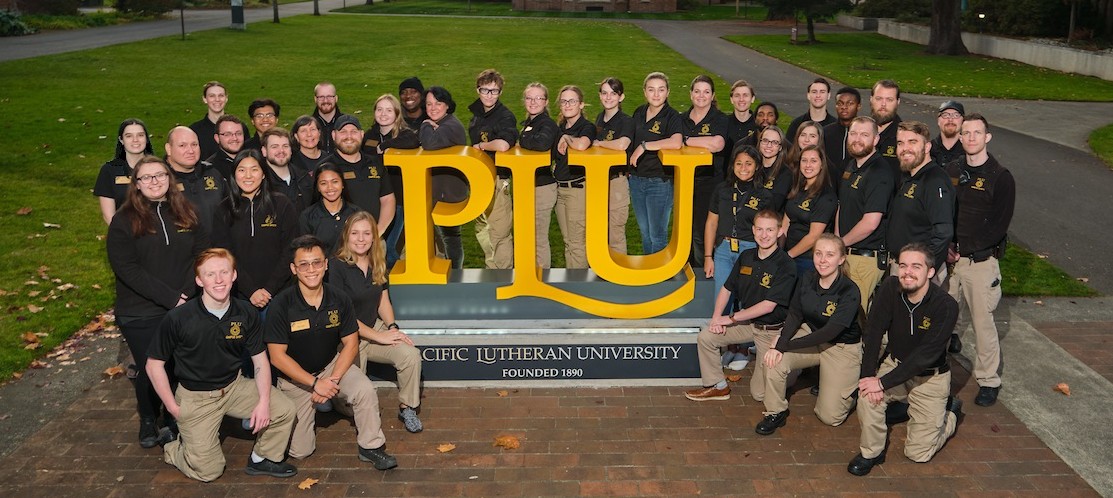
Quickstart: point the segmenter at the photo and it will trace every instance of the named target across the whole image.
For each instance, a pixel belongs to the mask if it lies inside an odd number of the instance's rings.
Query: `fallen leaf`
[[[311,488],[315,484],[319,483],[319,479],[309,478],[305,478],[302,482],[298,484],[298,489],[303,490],[307,490]]]
[[[96,239],[99,241],[104,241],[106,238],[106,236],[104,235],[96,235]]]
[[[39,265],[41,266],[37,268],[37,272],[41,279],[45,280],[49,279],[47,273],[50,269],[48,266],[44,265]]]
[[[12,377],[17,380],[22,378],[23,374],[20,372],[13,372]]]
[[[32,280],[25,281],[24,285],[37,285],[40,283],[37,281],[33,280]]]
[[[743,375],[735,374],[731,374],[726,377],[729,382],[737,382],[741,380],[742,376]]]
[[[65,291],[76,288],[75,284],[70,283],[66,283],[57,287],[57,290],[61,291]]]
[[[44,229],[45,228],[52,228],[59,229],[63,227],[59,224],[52,223],[48,222],[43,222]]]
[[[993,424],[992,426],[991,424],[990,430],[995,433],[1001,432],[1000,431],[1000,429],[998,425],[997,424]]]
[[[438,452],[442,453],[446,453],[451,451],[455,449],[456,445],[449,443],[445,443],[437,446],[436,448]]]
[[[1041,259],[1048,259],[1049,256],[1046,254],[1040,253],[1036,255]]]
[[[16,214],[20,216],[24,216],[29,214],[34,210],[30,207],[22,207],[16,211]]]
[[[1086,277],[1079,277],[1076,279],[1080,282],[1084,283],[1088,283],[1089,279]]]
[[[94,284],[93,283],[92,288],[96,290],[100,290],[103,288],[98,284]]]
[[[30,332],[26,332],[20,336],[26,343],[39,343],[41,338],[35,334]]]
[[[32,368],[36,369],[49,368],[50,366],[51,365],[40,360],[33,360],[29,366]]]
[[[27,297],[35,297],[42,293],[40,292],[42,291],[35,290],[33,291],[29,291],[27,295],[29,296]]]
[[[124,373],[124,369],[118,366],[114,366],[106,369],[103,373],[109,377],[109,378],[113,378]]]
[[[1034,305],[1042,306],[1045,304],[1041,301],[1043,300],[1041,300],[1034,301]]]
[[[1054,390],[1062,393],[1067,396],[1071,396],[1070,386],[1066,383],[1060,383],[1055,386]]]
[[[24,346],[25,351],[26,350],[33,350],[37,349],[41,347],[41,343],[29,343]]]
[[[497,392],[498,397],[507,397],[509,394],[510,393],[506,390],[501,390]]]
[[[497,447],[501,447],[509,450],[518,449],[520,446],[520,442],[518,438],[514,436],[505,435],[496,437],[493,446]]]
[[[28,305],[27,308],[29,312],[33,313],[37,313],[41,312],[44,308],[34,305]]]

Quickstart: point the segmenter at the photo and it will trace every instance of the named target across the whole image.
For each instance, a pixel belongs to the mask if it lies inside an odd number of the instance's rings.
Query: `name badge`
[[[130,178],[129,176],[119,176],[115,177],[115,184],[120,185],[126,185],[131,183]]]
[[[351,171],[347,171],[343,173],[343,178],[347,180],[351,180],[356,178],[356,173]]]
[[[752,267],[748,266],[741,266],[740,270],[740,274],[745,275],[751,275],[753,271]]]
[[[177,186],[177,188],[180,192],[185,190],[185,188],[184,184],[180,183],[178,183]]]
[[[851,177],[851,173],[849,171],[845,171],[842,176],[842,179],[848,179]]]
[[[306,319],[295,321],[296,322],[291,322],[290,326],[291,328],[291,332],[295,332],[310,329],[310,320]]]

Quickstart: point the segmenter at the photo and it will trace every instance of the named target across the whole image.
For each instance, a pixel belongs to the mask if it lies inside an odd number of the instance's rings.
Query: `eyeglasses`
[[[962,115],[956,112],[948,112],[940,114],[940,117],[944,119],[953,120],[962,119],[963,117]]]
[[[299,263],[294,264],[298,271],[303,272],[311,270],[309,269],[318,270],[324,268],[326,261],[323,259],[317,259],[317,260],[297,262]]]
[[[277,114],[273,113],[258,113],[253,115],[254,120],[255,119],[272,119],[276,118]]]
[[[480,95],[498,95],[501,93],[501,89],[497,88],[488,88],[480,87],[476,89]]]
[[[226,138],[237,137],[243,137],[244,133],[241,131],[237,131],[235,132],[225,132],[217,133],[222,137]]]
[[[781,142],[776,140],[761,139],[760,142],[761,145],[773,145],[777,146],[781,145]]]
[[[169,174],[165,172],[161,172],[156,174],[150,175],[145,175],[137,177],[137,181],[141,184],[147,185],[153,182],[157,182],[160,183],[166,180],[169,176]]]
[[[576,99],[562,99],[560,100],[559,101],[559,105],[563,107],[568,106],[572,106],[578,104],[580,101]]]
[[[526,97],[523,99],[527,102],[536,103],[545,102],[547,101],[547,97]]]
[[[336,99],[336,95],[318,95],[320,96],[315,96],[316,100],[326,100],[324,101],[330,100],[334,100]]]

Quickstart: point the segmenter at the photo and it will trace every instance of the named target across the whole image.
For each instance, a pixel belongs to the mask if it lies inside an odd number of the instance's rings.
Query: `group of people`
[[[991,137],[987,120],[950,101],[939,109],[940,136],[931,141],[926,124],[899,120],[900,87],[885,79],[872,87],[871,116],[858,116],[862,96],[852,87],[838,90],[835,116],[826,113],[831,85],[819,78],[808,87],[809,110],[782,133],[775,103],[755,104],[756,90],[744,80],[730,86],[731,113],[719,111],[712,78],[700,75],[690,83],[691,107],[682,113],[669,104],[669,78],[656,71],[643,79],[644,103],[630,115],[623,113],[624,84],[608,77],[598,85],[601,112],[590,122],[582,88],[568,84],[557,91],[558,120],[549,115],[549,89],[537,81],[524,86],[521,124],[501,100],[506,81],[490,68],[479,73],[467,127],[455,116],[456,104],[448,90],[410,78],[374,101],[374,124],[365,128],[355,115],[340,112],[336,87],[325,81],[314,87],[315,110],[294,120],[289,131],[279,126],[280,104],[261,98],[247,106],[254,135],[244,121],[224,111],[229,98],[223,84],[209,81],[201,91],[208,112],[199,122],[169,130],[163,159],[154,156],[145,123],[133,118],[120,123],[115,158],[104,165],[94,190],[106,223],[109,261],[116,275],[116,316],[137,368],[135,384],[142,447],[163,446],[165,460],[198,480],[214,480],[224,469],[216,436],[221,416],[231,414],[260,436],[246,468],[247,473],[287,477],[297,472],[284,457],[304,458],[314,451],[314,407],[328,404],[355,417],[359,457],[383,470],[398,464],[386,451],[375,392],[363,370],[368,361],[393,364],[399,376],[399,418],[410,432],[420,432],[420,355],[394,318],[387,274],[404,253],[401,175],[383,165],[386,150],[472,146],[493,156],[516,147],[551,154],[551,166],[534,174],[537,265],[551,265],[548,231],[554,209],[564,242],[566,267],[586,269],[584,167],[569,163],[568,152],[596,147],[624,151],[628,160],[610,168],[609,244],[613,251],[627,253],[625,228],[632,205],[646,255],[666,248],[673,203],[672,168],[661,161],[660,150],[700,147],[712,152],[711,164],[696,171],[691,263],[715,280],[716,298],[711,323],[698,337],[704,388],[686,393],[692,400],[728,399],[719,348],[753,341],[758,355],[750,393],[768,409],[757,432],[770,435],[787,420],[786,388],[790,371],[819,364],[821,383],[816,413],[828,425],[840,425],[861,397],[863,423],[881,407],[881,436],[874,418],[863,438],[860,472],[884,458],[884,405],[907,391],[917,438],[938,430],[913,458],[924,462],[952,434],[959,403],[950,403],[946,350],[961,347],[952,335],[958,306],[938,285],[969,305],[977,341],[978,405],[993,404],[1000,386],[999,353],[992,312],[1001,293],[997,260],[1003,250],[1014,197],[1012,178],[984,149]],[[498,166],[495,194],[475,225],[487,268],[513,267],[512,182],[529,182]],[[432,202],[460,202],[470,195],[466,179],[449,167],[433,170]],[[440,249],[457,269],[464,263],[460,227],[437,226]],[[945,388],[924,394],[926,383]]]
[[[822,423],[838,427],[856,407],[861,424],[860,453],[847,465],[850,474],[865,475],[886,458],[887,422],[909,420],[905,455],[914,462],[928,462],[954,432],[961,415],[961,401],[950,393],[949,353],[961,352],[956,326],[961,302],[968,308],[977,350],[973,372],[979,388],[974,404],[992,406],[1001,388],[999,340],[992,315],[1002,294],[998,259],[1003,255],[1015,201],[1015,180],[986,150],[992,136],[987,119],[950,100],[938,108],[938,136],[931,138],[927,124],[899,119],[900,90],[895,82],[883,79],[872,87],[871,116],[858,116],[861,94],[851,87],[839,90],[836,118],[825,115],[830,84],[820,78],[808,86],[809,111],[792,122],[797,127],[788,154],[766,163],[767,150],[781,147],[784,137],[776,126],[757,131],[760,153],[744,144],[734,145],[732,177],[717,186],[706,223],[705,242],[706,276],[716,278],[716,299],[710,322],[697,336],[702,386],[684,393],[693,401],[728,400],[731,394],[724,371],[733,353],[721,354],[721,349],[752,341],[756,358],[749,394],[766,406],[755,432],[767,436],[786,424],[789,414],[786,392],[794,371],[819,366],[815,413]],[[780,192],[777,186],[781,174],[789,178]]]

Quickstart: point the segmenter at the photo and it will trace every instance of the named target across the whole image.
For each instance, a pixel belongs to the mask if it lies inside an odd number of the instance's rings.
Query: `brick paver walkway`
[[[1102,376],[1113,383],[1113,326],[1113,322],[1036,322],[1031,325],[1070,354]]]
[[[389,451],[398,457],[400,468],[382,473],[355,459],[354,426],[333,414],[320,415],[318,451],[299,463],[300,475],[290,480],[246,476],[241,470],[253,443],[237,435],[227,437],[223,446],[229,461],[227,473],[213,484],[194,483],[161,461],[159,449],[142,450],[136,442],[137,421],[130,386],[123,378],[102,382],[0,463],[0,495],[25,498],[79,496],[235,497],[266,496],[530,496],[622,495],[629,496],[859,494],[942,496],[1097,496],[1096,492],[1000,404],[988,409],[972,405],[975,386],[961,367],[955,369],[953,387],[966,403],[966,417],[955,438],[928,464],[914,464],[903,457],[904,424],[892,429],[889,461],[864,478],[850,476],[844,469],[857,450],[858,422],[853,414],[842,428],[824,427],[811,412],[815,399],[806,392],[814,380],[804,377],[792,399],[790,423],[772,436],[762,437],[752,431],[763,407],[748,397],[748,373],[737,383],[730,401],[697,403],[683,399],[681,387],[507,389],[504,397],[495,389],[426,389],[423,410],[426,431],[409,435],[394,417],[395,389],[379,389]],[[522,441],[519,450],[505,450],[492,446],[495,436],[514,435]],[[321,481],[309,491],[298,490],[296,485],[307,476]],[[454,451],[440,454],[435,447],[443,442],[457,445]]]

